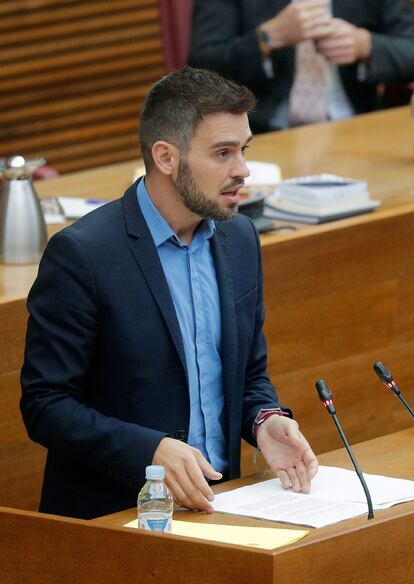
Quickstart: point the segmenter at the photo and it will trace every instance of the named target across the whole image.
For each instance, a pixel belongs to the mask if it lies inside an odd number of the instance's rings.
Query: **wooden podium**
[[[377,513],[375,518],[369,521],[364,516],[319,529],[312,529],[309,535],[294,544],[270,551],[161,534],[148,533],[121,526],[135,517],[135,508],[91,521],[71,519],[30,512],[0,508],[0,584],[105,584],[128,584],[135,582],[162,584],[182,583],[189,584],[323,584],[331,583],[342,584],[398,584],[414,582],[414,566],[412,560],[414,545],[414,502],[408,502]],[[414,479],[414,428],[358,444],[353,448],[364,472]],[[182,512],[175,514],[176,518],[203,522],[288,527],[270,522],[219,514],[210,515]],[[346,452],[342,449],[320,456],[320,463],[350,468]],[[217,491],[244,485],[257,479],[257,475],[215,487]]]

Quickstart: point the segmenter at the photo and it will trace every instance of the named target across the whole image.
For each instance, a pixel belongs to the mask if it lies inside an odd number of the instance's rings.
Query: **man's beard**
[[[218,221],[227,221],[233,219],[238,211],[237,204],[222,208],[216,200],[210,200],[198,186],[190,169],[186,157],[181,157],[179,165],[177,179],[172,183],[178,192],[182,201],[186,208],[203,219],[210,219]],[[221,190],[223,192],[237,185],[244,184],[243,179],[235,179]]]

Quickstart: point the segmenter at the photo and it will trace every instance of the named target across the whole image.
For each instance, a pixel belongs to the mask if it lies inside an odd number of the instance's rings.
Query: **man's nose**
[[[239,157],[236,165],[235,163],[232,173],[232,178],[246,178],[250,175],[250,171],[247,165],[246,161],[243,156],[240,156],[240,159]]]

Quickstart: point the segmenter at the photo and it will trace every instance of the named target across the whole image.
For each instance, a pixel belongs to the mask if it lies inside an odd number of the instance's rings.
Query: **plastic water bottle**
[[[170,532],[172,524],[173,503],[173,499],[169,490],[164,481],[165,473],[164,467],[159,465],[146,466],[146,479],[147,481],[139,493],[137,502],[138,520],[138,527],[148,530],[158,532]]]

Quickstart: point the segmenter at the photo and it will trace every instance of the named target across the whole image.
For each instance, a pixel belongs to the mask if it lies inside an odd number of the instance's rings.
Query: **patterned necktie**
[[[320,122],[327,119],[326,96],[326,85],[327,65],[325,59],[316,52],[313,41],[305,41],[296,45],[295,78],[290,94],[289,103],[289,116],[290,126]],[[293,2],[303,1],[307,0],[293,0]]]

